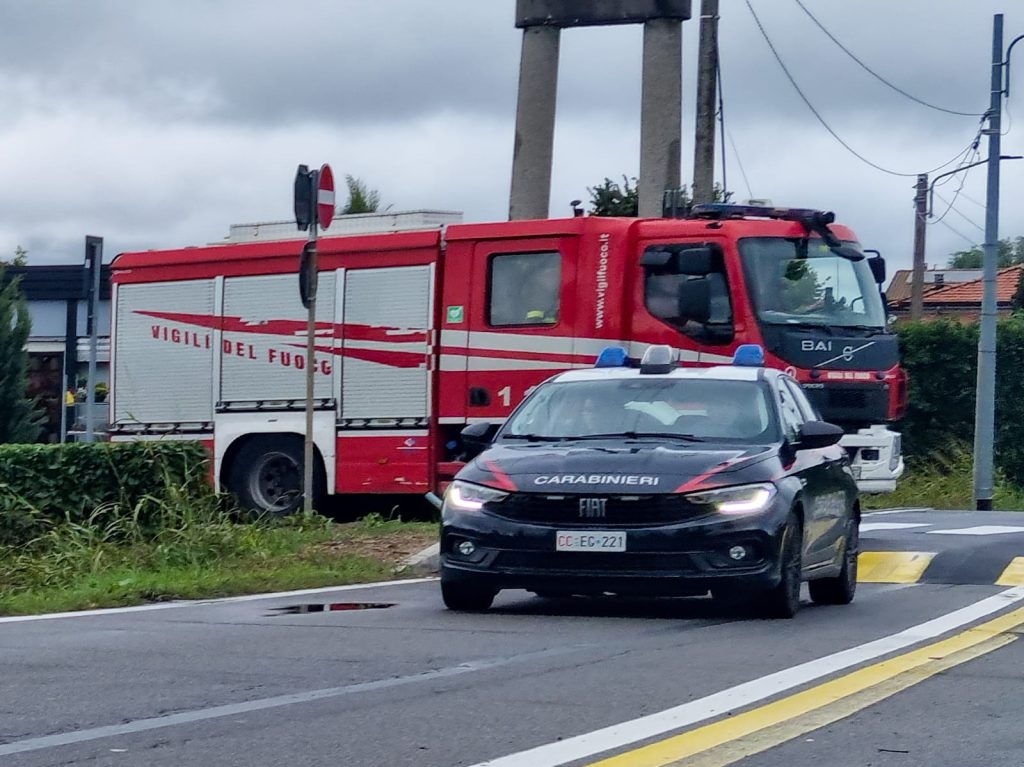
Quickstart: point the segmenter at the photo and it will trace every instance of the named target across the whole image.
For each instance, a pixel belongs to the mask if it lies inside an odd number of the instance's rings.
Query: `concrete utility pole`
[[[692,192],[693,203],[713,203],[714,185],[715,121],[718,66],[718,14],[719,0],[701,0],[701,12],[695,130],[694,174]]]
[[[549,214],[560,44],[560,28],[553,26],[532,26],[524,30],[521,59],[512,179],[510,197],[510,220],[536,219],[547,218]]]
[[[978,353],[977,388],[975,434],[974,494],[977,510],[991,510],[994,493],[993,445],[994,439],[997,301],[997,277],[1001,136],[1001,105],[1003,94],[1003,15],[994,15],[992,56],[991,91],[988,127],[985,131],[989,140],[985,236],[983,270],[983,298]]]
[[[672,19],[653,19],[644,23],[643,70],[641,112],[641,145],[640,174],[638,184],[638,205],[640,217],[661,217],[664,192],[668,189],[678,189],[681,183],[682,87],[682,24]]]
[[[927,174],[920,174],[917,178],[915,200],[915,215],[913,265],[911,288],[911,319],[916,321],[922,319],[923,313],[923,291],[925,263],[926,221],[929,183]]]
[[[639,194],[640,216],[661,216],[664,191],[680,186],[682,58],[682,22],[691,17],[691,0],[557,0],[517,0],[516,26],[524,29],[510,198],[510,220],[545,218],[549,215],[557,87],[560,31],[564,28],[626,24],[644,24],[644,37]]]

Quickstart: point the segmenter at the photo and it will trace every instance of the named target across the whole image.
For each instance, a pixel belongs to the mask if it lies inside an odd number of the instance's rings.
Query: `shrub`
[[[197,442],[135,442],[55,445],[0,445],[0,544],[16,545],[41,534],[58,523],[78,524],[89,520],[93,523],[111,524],[115,520],[106,518],[130,510],[143,526],[158,513],[170,491],[196,497],[210,494],[206,450]]]
[[[908,415],[899,427],[904,436],[904,446],[908,457],[927,458],[936,450],[958,443],[973,444],[974,433],[978,324],[962,324],[956,321],[942,320],[905,324],[899,328],[902,363],[910,378]],[[1018,315],[1000,320],[998,327],[996,397],[996,463],[1008,481],[1024,488],[1024,381],[1021,374],[1024,369],[1024,317]]]

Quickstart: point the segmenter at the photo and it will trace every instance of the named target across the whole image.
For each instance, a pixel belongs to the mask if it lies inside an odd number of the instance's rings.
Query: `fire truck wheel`
[[[257,437],[247,441],[239,451],[231,467],[229,486],[244,507],[257,512],[281,516],[285,516],[301,509],[303,505],[303,444],[301,438],[290,435]],[[322,500],[324,495],[325,478],[321,462],[317,460],[314,467],[314,507]]]

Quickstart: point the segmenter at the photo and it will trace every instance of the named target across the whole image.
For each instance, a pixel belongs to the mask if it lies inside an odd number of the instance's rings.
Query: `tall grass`
[[[973,469],[974,457],[972,449],[964,443],[955,442],[940,450],[935,450],[925,458],[911,459],[908,464],[907,472],[899,482],[895,493],[865,497],[866,505],[871,508],[900,507],[928,507],[938,509],[975,509],[973,482]],[[1002,473],[996,471],[994,505],[996,509],[1024,511],[1024,490],[1008,481]]]

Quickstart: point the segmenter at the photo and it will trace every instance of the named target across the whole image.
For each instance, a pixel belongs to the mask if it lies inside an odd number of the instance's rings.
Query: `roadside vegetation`
[[[887,508],[926,508],[972,510],[975,506],[973,491],[973,452],[966,444],[953,443],[946,450],[933,452],[923,457],[909,459],[907,472],[899,482],[895,493],[862,497],[865,507],[874,509]],[[994,504],[996,509],[1003,510],[1024,511],[1024,490],[1007,480],[1002,471],[997,471]]]
[[[0,616],[131,605],[150,601],[204,598],[375,581],[396,577],[403,560],[436,540],[436,524],[389,521],[376,513],[353,523],[339,524],[317,515],[280,519],[247,517],[209,487],[207,463],[200,447],[183,443],[138,445],[0,446],[0,552]]]

